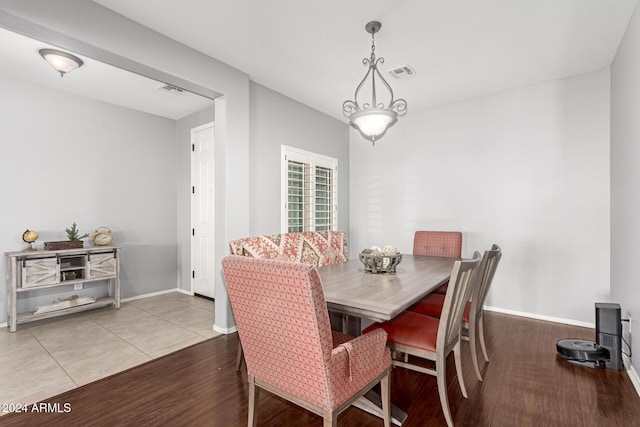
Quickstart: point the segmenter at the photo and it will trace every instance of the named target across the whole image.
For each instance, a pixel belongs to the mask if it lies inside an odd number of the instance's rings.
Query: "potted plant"
[[[66,228],[65,230],[67,237],[69,241],[77,241],[85,238],[89,236],[89,232],[82,235],[79,235],[79,229],[78,231],[75,221],[72,226],[70,228]]]
[[[67,241],[62,241],[44,242],[44,248],[48,250],[73,249],[76,248],[82,248],[85,243],[81,240],[89,236],[88,232],[81,235],[75,222],[74,222],[72,226],[68,228],[65,228],[65,232],[68,239]]]

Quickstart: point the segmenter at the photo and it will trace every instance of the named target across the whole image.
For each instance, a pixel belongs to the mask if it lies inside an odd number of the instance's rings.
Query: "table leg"
[[[362,335],[361,318],[352,316],[343,315],[343,319],[342,332],[351,336],[356,337]]]
[[[354,402],[353,406],[363,410],[380,418],[383,416],[382,411],[381,396],[376,392],[371,390],[362,397]],[[362,331],[361,322],[362,319],[358,317],[343,315],[343,333],[353,336],[360,336]],[[394,425],[401,426],[407,417],[407,413],[402,410],[395,405],[391,403],[391,420]]]
[[[329,312],[329,318],[331,326],[331,330],[334,331],[338,332],[342,332],[344,331],[343,326],[343,321],[344,315],[330,311]]]
[[[353,406],[365,411],[380,418],[383,416],[382,412],[380,395],[376,392],[371,390],[362,397],[354,402]],[[392,424],[400,426],[403,424],[407,417],[407,413],[402,410],[393,404],[391,404],[391,420]]]

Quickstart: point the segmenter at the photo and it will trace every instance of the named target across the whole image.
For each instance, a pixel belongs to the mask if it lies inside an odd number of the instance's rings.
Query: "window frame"
[[[309,170],[314,172],[308,174],[309,180],[307,191],[309,192],[307,196],[312,202],[306,205],[310,208],[305,210],[303,205],[303,218],[302,231],[316,231],[324,226],[318,223],[319,217],[317,216],[316,193],[317,178],[316,167],[331,169],[329,196],[329,208],[327,208],[329,225],[326,230],[338,231],[338,160],[331,157],[285,145],[281,145],[281,232],[290,232],[289,223],[289,161],[302,163],[309,166]]]

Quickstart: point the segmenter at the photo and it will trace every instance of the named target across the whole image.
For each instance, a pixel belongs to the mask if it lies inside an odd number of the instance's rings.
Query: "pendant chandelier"
[[[356,89],[354,99],[345,101],[343,105],[343,114],[349,118],[350,125],[358,130],[362,136],[373,143],[384,135],[387,130],[396,123],[398,116],[406,115],[407,105],[405,99],[394,99],[393,91],[378,69],[378,64],[384,63],[384,57],[376,58],[374,34],[380,30],[382,24],[377,21],[371,21],[365,25],[366,31],[371,34],[372,42],[370,58],[364,58],[363,63],[369,69]],[[378,79],[389,93],[381,102],[378,98],[378,94],[376,90],[376,79]],[[370,80],[370,102],[361,102],[363,88],[368,91],[367,80]],[[388,102],[385,107],[386,98]]]

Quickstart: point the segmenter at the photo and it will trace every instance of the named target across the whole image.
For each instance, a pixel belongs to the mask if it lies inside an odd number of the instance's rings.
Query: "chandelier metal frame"
[[[371,34],[372,45],[371,46],[371,54],[369,58],[364,58],[362,62],[368,69],[364,77],[356,88],[355,94],[353,100],[348,100],[343,103],[343,114],[350,119],[350,125],[359,130],[363,137],[370,140],[375,144],[375,141],[383,136],[389,128],[397,122],[397,118],[405,115],[407,110],[407,102],[403,99],[394,99],[394,94],[392,88],[384,78],[378,69],[378,65],[384,63],[384,57],[377,58],[375,52],[375,34],[381,29],[381,23],[377,21],[371,21],[365,25],[365,30]],[[389,122],[383,130],[379,133],[371,135],[365,134],[361,128],[356,124],[356,120],[365,116],[385,116]],[[379,79],[390,94],[390,102],[385,106],[383,102],[378,102],[376,87],[376,79]],[[360,102],[359,97],[362,89],[369,78],[371,81],[371,102]]]

